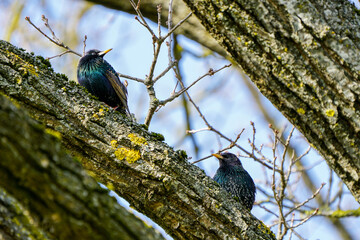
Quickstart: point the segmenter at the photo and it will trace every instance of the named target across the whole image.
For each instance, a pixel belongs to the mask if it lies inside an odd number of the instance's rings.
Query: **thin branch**
[[[146,82],[145,81],[145,80],[138,78],[134,77],[119,73],[117,73],[119,77],[122,77],[127,79],[136,81],[142,83]]]
[[[287,216],[293,212],[294,211],[298,209],[303,206],[311,200],[315,198],[319,193],[322,188],[324,187],[325,183],[322,183],[320,187],[317,190],[312,196],[301,203],[297,205],[286,214],[286,216]]]
[[[207,131],[211,129],[207,127],[205,128],[203,128],[195,130],[187,130],[186,133],[188,134],[192,134],[197,133],[203,131]]]
[[[65,49],[69,52],[67,53],[72,53],[77,55],[81,57],[82,55],[79,53],[73,50],[58,39],[48,23],[48,22],[47,18],[43,15],[42,16],[43,21],[45,21],[45,25],[51,32],[53,36],[53,38],[50,37],[46,34],[31,21],[30,17],[25,17],[26,22],[27,21],[38,31],[49,40],[56,45]],[[64,54],[59,54],[59,56],[62,56]],[[53,58],[52,56],[51,58]]]
[[[138,1],[138,4],[134,4],[136,3],[132,0],[129,0],[132,6],[136,12],[140,19],[137,18],[137,16],[135,16],[135,19],[149,31],[152,36],[152,38],[157,40],[158,39],[155,34],[147,23],[140,10],[140,1]]]
[[[305,218],[299,223],[295,225],[292,227],[289,228],[294,229],[305,223],[307,221],[312,217],[316,215],[319,209],[317,207],[313,213]]]
[[[44,25],[48,28],[52,35],[54,40],[57,42],[61,42],[60,41],[56,36],[54,32],[48,22],[48,19],[44,16],[46,15],[42,15],[42,20],[44,21]]]
[[[191,164],[195,164],[202,161],[214,156],[210,155],[209,155],[207,156],[202,158],[191,163]]]
[[[157,7],[158,23],[158,35],[160,39],[161,37],[161,15],[162,5],[160,4],[158,4]]]
[[[234,142],[231,142],[229,146],[218,151],[220,153],[230,149],[234,147],[236,143],[240,138],[245,129],[242,129],[242,130],[237,136]],[[190,164],[194,164],[202,161],[211,157],[213,156],[211,155],[205,157],[195,161]],[[204,128],[203,130],[209,130],[208,128]]]
[[[186,20],[192,16],[192,12],[190,12],[186,17],[179,22],[170,30],[168,32],[165,36],[161,38],[163,40],[170,36],[175,30],[183,24]]]
[[[166,44],[168,48],[168,56],[169,66],[171,65],[175,66],[173,65],[172,48],[172,37],[173,37],[171,33],[172,21],[172,8],[173,0],[171,0],[169,1],[168,14],[168,18],[167,22],[168,30],[169,35],[165,35],[168,36],[169,40]],[[165,39],[167,38],[162,38]]]
[[[252,145],[255,146],[255,140],[256,130],[254,122],[251,121],[250,123],[252,127],[253,131]],[[252,155],[254,155],[254,151],[255,149],[253,146],[252,151]]]
[[[86,45],[87,35],[84,36],[83,47],[83,57],[85,54]]]
[[[173,63],[172,61],[170,65],[169,63],[169,66],[161,73],[159,75],[153,79],[153,81],[154,83],[164,76],[167,72],[171,70],[174,65],[178,63],[175,61],[173,61]]]
[[[169,102],[173,101],[174,99],[178,97],[193,86],[202,79],[207,76],[212,76],[216,73],[226,68],[231,66],[231,64],[228,64],[219,69],[214,71],[213,69],[209,69],[209,71],[205,74],[201,76],[193,82],[187,87],[182,89],[178,92],[174,94],[170,97],[167,99],[160,101],[159,104],[163,106]]]
[[[70,53],[70,51],[68,50],[65,51],[57,55],[51,57],[45,58],[48,60],[58,57],[60,57],[68,53]]]
[[[292,228],[294,225],[295,213],[292,214],[290,229],[289,240],[291,240],[292,235],[293,231],[292,229],[294,228]]]
[[[273,215],[277,218],[279,217],[278,214],[277,214],[264,206],[260,204],[258,204],[258,206],[268,212]]]

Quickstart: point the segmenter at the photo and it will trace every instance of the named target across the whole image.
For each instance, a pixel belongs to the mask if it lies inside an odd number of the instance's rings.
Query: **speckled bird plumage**
[[[256,188],[252,178],[248,173],[243,167],[239,159],[233,154],[228,152],[220,154],[212,154],[219,159],[220,166],[217,171],[213,178],[217,182],[228,192],[239,200],[242,205],[249,210],[251,210],[253,206],[255,199]]]
[[[117,73],[114,69],[107,61],[103,59],[104,55],[112,49],[101,51],[94,49],[90,50],[80,59],[77,70],[77,76],[79,84],[85,87],[90,93],[99,98],[99,100],[103,102],[121,112],[130,114],[127,103],[127,90],[120,80]]]

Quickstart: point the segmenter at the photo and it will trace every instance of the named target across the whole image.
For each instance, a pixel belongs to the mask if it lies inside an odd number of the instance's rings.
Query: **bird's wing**
[[[106,75],[110,82],[116,93],[120,99],[123,105],[126,109],[129,115],[130,115],[130,113],[127,102],[127,91],[126,87],[122,84],[118,76],[112,71],[106,71]]]

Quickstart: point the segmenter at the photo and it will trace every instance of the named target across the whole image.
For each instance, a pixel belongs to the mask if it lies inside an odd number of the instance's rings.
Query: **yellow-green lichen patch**
[[[258,228],[263,231],[263,233],[272,235],[275,239],[275,234],[269,229],[271,228],[268,228],[262,221],[261,224],[258,225]]]
[[[17,55],[7,50],[6,52],[9,57],[11,56],[13,61],[13,63],[21,63],[21,65],[18,69],[25,75],[29,74],[33,75],[38,76],[38,75],[37,71],[34,65],[30,64],[30,63],[25,61]]]
[[[100,118],[100,117],[104,116],[104,109],[102,108],[100,108],[98,112],[93,114],[93,118],[97,119],[98,121]]]
[[[305,110],[302,108],[298,108],[297,111],[300,115],[304,115],[305,114]]]
[[[148,144],[145,138],[137,136],[136,134],[130,133],[128,136],[131,142],[135,144],[136,145],[146,145]]]
[[[91,116],[94,118],[98,120],[100,119],[97,113],[95,113]]]
[[[331,215],[331,217],[341,218],[344,217],[352,216],[359,217],[360,215],[360,208],[353,210],[335,210]]]
[[[22,81],[22,78],[18,77],[16,77],[16,83],[19,85],[21,85]]]
[[[326,115],[329,117],[333,117],[335,113],[336,112],[332,109],[328,109],[327,111],[326,109]]]
[[[110,144],[114,149],[117,148],[118,144],[119,143],[115,140],[111,140]]]
[[[60,132],[54,130],[49,128],[46,128],[45,131],[46,133],[51,135],[55,137],[60,140],[61,140],[62,137]]]
[[[356,209],[346,210],[336,210],[332,212],[329,216],[329,217],[334,218],[353,217],[359,217],[360,215],[360,208]],[[313,211],[312,211],[308,210],[310,211],[305,211],[306,216],[307,215],[309,215],[313,214]],[[318,212],[321,214],[322,214],[322,212]]]
[[[129,163],[133,163],[137,161],[141,156],[139,151],[137,150],[128,149],[124,148],[118,148],[114,153],[116,158],[120,160],[127,159],[125,160]]]
[[[110,182],[109,181],[106,185],[107,188],[112,191],[115,189],[114,185]]]

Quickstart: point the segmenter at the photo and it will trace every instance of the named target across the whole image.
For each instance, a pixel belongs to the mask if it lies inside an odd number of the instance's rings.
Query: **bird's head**
[[[95,49],[90,50],[85,53],[84,57],[87,56],[99,57],[103,57],[106,54],[112,50],[112,48],[104,51],[102,51]]]
[[[92,50],[87,51],[84,56],[82,56],[79,62],[78,69],[85,69],[89,67],[94,65],[94,63],[100,64],[99,63],[103,62],[102,58],[103,58],[105,54],[106,54],[113,49],[109,49],[104,51],[100,51],[96,49],[92,49]]]
[[[240,160],[238,159],[236,155],[228,152],[224,152],[226,153],[216,154],[211,154],[214,156],[219,160],[220,166],[220,167],[227,166],[242,166],[242,164]]]

